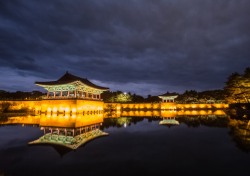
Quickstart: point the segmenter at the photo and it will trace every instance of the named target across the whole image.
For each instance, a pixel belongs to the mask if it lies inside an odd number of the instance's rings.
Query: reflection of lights
[[[124,125],[125,129],[127,125],[125,121]]]
[[[53,112],[57,112],[57,108],[55,106],[53,109]]]
[[[76,112],[76,108],[72,108],[72,112],[75,113]]]
[[[206,113],[207,112],[203,110],[201,111],[200,112],[201,115],[205,115]]]
[[[63,107],[59,107],[59,111],[62,112],[64,111],[64,108]]]
[[[49,112],[51,112],[51,108],[49,106],[47,110]]]
[[[69,113],[69,108],[67,106],[65,109],[66,114],[68,111]]]

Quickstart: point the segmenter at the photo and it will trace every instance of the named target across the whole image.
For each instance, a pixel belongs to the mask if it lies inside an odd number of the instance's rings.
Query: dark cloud
[[[10,90],[29,90],[33,87],[34,81],[49,80],[54,80],[60,77],[66,71],[93,80],[114,90],[119,89],[145,95],[149,93],[161,94],[167,91],[173,91],[182,92],[188,89],[202,90],[223,88],[224,83],[229,75],[234,72],[243,72],[246,67],[250,66],[250,24],[249,20],[250,12],[250,0],[220,0],[216,1],[206,0],[178,0],[161,0],[157,1],[151,0],[130,0],[126,1],[108,0],[99,1],[95,0],[75,0],[71,1],[65,0],[56,0],[52,1],[44,0],[33,1],[29,0],[9,0],[0,2],[0,69],[2,73],[0,79],[1,84],[0,88]],[[15,81],[24,79],[26,84]],[[7,75],[9,79],[5,80]]]

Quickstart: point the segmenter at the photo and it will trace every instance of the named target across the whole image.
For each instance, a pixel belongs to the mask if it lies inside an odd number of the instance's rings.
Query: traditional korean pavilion
[[[178,94],[174,93],[171,93],[167,92],[167,93],[157,96],[162,99],[162,102],[174,102],[174,99],[178,97]]]
[[[96,85],[88,80],[89,79],[79,77],[74,75],[67,72],[62,76],[62,77],[55,81],[43,82],[35,82],[35,84],[42,87],[48,91],[46,97],[44,98],[51,99],[62,99],[73,98],[90,99],[101,100],[101,93],[108,90],[109,88]]]

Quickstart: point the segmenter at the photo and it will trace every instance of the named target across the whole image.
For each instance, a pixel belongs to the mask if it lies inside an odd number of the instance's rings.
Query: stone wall
[[[182,104],[170,103],[166,103],[160,102],[162,103],[122,103],[124,104],[118,103],[105,103],[104,106],[105,109],[120,110],[120,109],[123,110],[182,110],[201,109],[224,109],[229,107],[229,105],[227,104]]]
[[[105,103],[101,101],[92,100],[76,99],[57,99],[53,100],[49,99],[48,100],[28,101],[0,101],[0,112],[4,106],[4,105],[9,104],[9,111],[14,110],[12,111],[23,109],[27,109],[27,110],[36,114],[47,113],[57,113],[62,114],[69,113],[92,114],[99,113],[105,109],[108,110],[142,110],[146,111],[151,110],[181,110],[204,109],[224,109],[230,106],[227,104],[187,104],[165,103],[122,103],[124,104],[118,103]]]

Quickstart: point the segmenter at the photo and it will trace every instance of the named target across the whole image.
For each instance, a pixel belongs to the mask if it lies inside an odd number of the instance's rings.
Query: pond
[[[0,176],[37,175],[120,175],[182,175],[233,175],[241,176],[249,175],[250,153],[249,155],[250,146],[249,119],[234,118],[222,113],[201,113],[189,112],[169,114],[148,112],[141,113],[135,112],[125,112],[106,115],[99,115],[90,117],[80,116],[59,117],[47,116],[41,116],[13,117],[0,122]],[[94,137],[84,142],[77,148],[73,150],[64,146],[51,143],[41,143],[37,145],[30,145],[29,142],[39,139],[45,135],[56,131],[60,132],[65,130],[69,131],[73,129],[74,135],[77,136],[90,132],[94,128],[109,134],[104,136]]]

